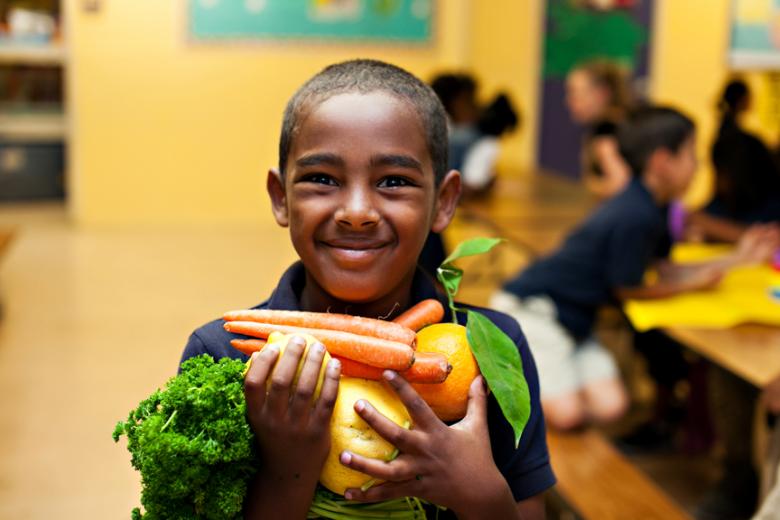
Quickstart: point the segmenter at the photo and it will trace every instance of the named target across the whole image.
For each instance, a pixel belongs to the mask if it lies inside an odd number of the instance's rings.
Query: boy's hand
[[[459,422],[449,427],[441,421],[407,381],[388,370],[385,375],[411,415],[414,424],[411,430],[403,429],[385,417],[366,401],[360,400],[355,405],[355,409],[363,419],[383,437],[399,449],[400,454],[395,460],[388,462],[364,457],[344,451],[339,459],[346,466],[386,481],[363,492],[359,489],[348,489],[346,494],[347,499],[370,502],[414,496],[451,509],[460,517],[483,517],[487,511],[495,510],[496,504],[512,509],[516,507],[507,483],[493,463],[486,416],[486,393],[481,375],[475,378],[470,387],[467,415]]]
[[[251,365],[245,377],[244,388],[249,422],[257,438],[264,475],[288,485],[310,485],[313,491],[330,447],[329,422],[337,395],[340,368],[338,360],[331,360],[327,368],[317,403],[312,403],[325,350],[321,343],[312,344],[296,385],[292,384],[306,343],[301,337],[292,337],[289,342],[282,357],[278,359],[278,347],[272,345],[253,355]]]
[[[735,253],[737,262],[743,264],[756,264],[766,262],[770,260],[775,252],[780,248],[780,226],[773,224],[756,224],[747,229],[742,235],[738,241]]]

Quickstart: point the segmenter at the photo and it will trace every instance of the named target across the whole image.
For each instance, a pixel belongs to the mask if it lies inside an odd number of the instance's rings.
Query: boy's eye
[[[327,174],[319,173],[304,175],[300,182],[308,182],[317,184],[321,184],[333,186],[336,186],[337,184],[336,180],[331,176]]]
[[[390,188],[410,186],[414,186],[414,183],[408,179],[404,177],[398,176],[389,176],[384,178],[378,183],[378,187],[383,188]]]

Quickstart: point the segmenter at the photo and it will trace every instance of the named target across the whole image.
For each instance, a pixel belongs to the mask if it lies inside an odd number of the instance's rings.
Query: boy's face
[[[451,171],[437,189],[427,142],[420,118],[408,104],[382,92],[365,94],[345,93],[327,99],[301,115],[299,126],[291,146],[284,178],[276,171],[269,172],[268,187],[277,223],[289,227],[292,241],[311,278],[330,296],[344,302],[367,303],[395,297],[395,293],[410,282],[422,247],[430,230],[442,231],[452,218],[460,189],[459,173]]]
[[[695,134],[691,134],[686,140],[676,153],[669,154],[666,166],[666,181],[670,189],[671,195],[676,199],[684,196],[690,184],[697,169],[698,165],[696,150]]]

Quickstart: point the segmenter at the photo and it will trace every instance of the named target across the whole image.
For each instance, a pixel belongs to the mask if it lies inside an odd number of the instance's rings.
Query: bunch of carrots
[[[269,335],[276,331],[286,334],[310,334],[323,343],[330,355],[340,360],[342,367],[342,375],[381,381],[382,372],[387,369],[398,371],[408,382],[437,384],[445,381],[452,368],[443,354],[428,352],[415,352],[416,331],[428,325],[440,322],[445,312],[441,303],[433,299],[427,299],[417,304],[391,322],[383,320],[341,314],[272,310],[245,310],[231,311],[224,314],[224,328],[229,332],[250,336],[258,339],[235,339],[231,341],[231,346],[248,355],[263,348]]]

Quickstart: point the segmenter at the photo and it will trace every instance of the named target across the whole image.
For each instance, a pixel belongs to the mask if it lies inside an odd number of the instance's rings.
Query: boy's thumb
[[[466,418],[471,421],[486,422],[487,396],[487,391],[485,381],[483,375],[478,375],[472,382],[469,389],[468,402]]]

